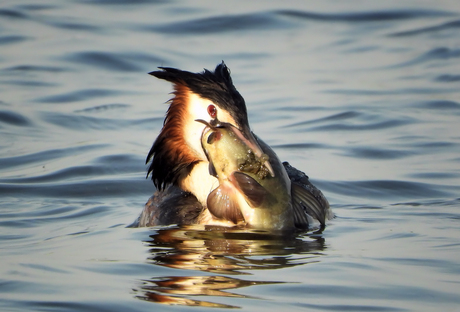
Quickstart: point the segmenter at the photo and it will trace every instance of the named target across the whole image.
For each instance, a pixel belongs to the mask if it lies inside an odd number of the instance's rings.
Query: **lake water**
[[[227,307],[252,311],[460,311],[460,5],[458,1],[234,1],[88,0],[3,1],[0,10],[0,311],[198,311],[195,306],[207,306],[206,312]],[[145,156],[162,125],[171,86],[146,74],[162,65],[196,72],[214,68],[223,59],[231,69],[235,85],[246,99],[251,126],[256,134],[272,145],[281,159],[306,172],[327,197],[336,216],[321,235],[305,234],[287,237],[269,233],[228,231],[224,229],[187,227],[129,228],[154,190],[152,182],[146,178]]]

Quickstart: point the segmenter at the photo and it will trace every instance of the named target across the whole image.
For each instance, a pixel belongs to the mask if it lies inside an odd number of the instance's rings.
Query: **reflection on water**
[[[177,269],[203,271],[213,275],[171,276],[152,277],[143,281],[142,285],[135,289],[136,297],[145,300],[165,304],[175,304],[196,306],[229,307],[237,307],[223,304],[187,298],[191,296],[210,296],[247,298],[248,296],[233,293],[228,290],[251,286],[282,283],[287,281],[266,281],[242,279],[232,276],[239,275],[250,275],[252,270],[272,270],[319,262],[322,255],[322,251],[326,248],[324,238],[313,235],[298,235],[294,233],[277,233],[259,230],[236,229],[214,226],[184,226],[159,229],[156,234],[150,236],[151,240],[146,242],[149,248],[148,262],[154,264]]]
[[[144,295],[138,295],[137,298],[157,303],[173,305],[201,306],[206,307],[233,308],[238,308],[238,306],[217,303],[201,300],[196,300],[185,297],[188,296],[210,296],[227,297],[250,298],[249,296],[241,295],[224,291],[254,285],[260,285],[274,283],[274,282],[247,281],[230,277],[220,276],[184,276],[178,277],[174,276],[170,277],[154,278],[144,281],[144,285],[141,286],[141,291]]]

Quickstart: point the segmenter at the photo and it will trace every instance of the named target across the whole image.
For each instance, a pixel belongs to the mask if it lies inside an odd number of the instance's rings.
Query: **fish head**
[[[209,162],[209,173],[217,178],[220,184],[207,197],[207,207],[211,214],[218,219],[230,220],[236,224],[243,223],[251,227],[267,229],[278,229],[291,228],[293,220],[291,211],[292,207],[290,197],[290,181],[275,154],[271,156],[264,153],[257,153],[251,143],[241,132],[238,128],[228,123],[219,123],[211,124],[201,120],[196,120],[206,125],[203,131],[201,141],[203,150]]]

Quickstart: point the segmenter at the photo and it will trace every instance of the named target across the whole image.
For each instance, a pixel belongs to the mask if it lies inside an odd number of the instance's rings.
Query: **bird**
[[[136,223],[138,227],[175,224],[180,225],[200,224],[230,227],[243,227],[279,230],[310,230],[314,224],[319,224],[318,232],[322,232],[326,225],[326,221],[334,216],[328,201],[320,190],[313,185],[306,174],[285,162],[281,163],[272,149],[255,134],[251,131],[246,104],[244,99],[234,86],[230,70],[223,61],[216,66],[214,71],[206,70],[196,73],[169,67],[160,67],[149,74],[157,78],[171,82],[174,90],[172,94],[161,131],[155,140],[146,158],[147,172],[156,187],[156,191],[146,204]],[[242,170],[229,177],[233,195],[220,194],[218,198],[226,200],[217,210],[210,205],[216,202],[209,199],[222,181],[222,171],[217,173],[214,167],[223,158],[210,159],[210,155],[203,146],[207,144],[203,137],[212,131],[223,136],[239,138],[237,143],[229,143],[246,149],[253,160],[250,165],[257,163],[259,169],[263,168],[264,175],[258,176]],[[271,211],[262,207],[254,207],[257,211],[265,209],[262,221],[249,217],[247,212],[226,213],[226,209],[237,209],[253,205],[254,189],[263,191],[255,194],[269,194],[263,189],[267,181],[275,176],[286,185],[282,191],[288,195],[282,220],[270,216]],[[238,162],[233,155],[225,155],[233,163]],[[240,200],[232,202],[232,196],[238,196]],[[218,151],[226,153],[226,145]],[[235,183],[234,177],[244,177]]]

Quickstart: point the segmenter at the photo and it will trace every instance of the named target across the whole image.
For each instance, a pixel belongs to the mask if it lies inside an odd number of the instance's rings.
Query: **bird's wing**
[[[263,151],[274,161],[270,163],[277,170],[282,170],[284,168],[291,182],[291,197],[294,214],[294,220],[296,228],[304,229],[308,229],[311,224],[319,221],[320,225],[320,231],[322,231],[325,227],[326,220],[332,219],[334,215],[331,210],[328,202],[320,190],[315,187],[309,180],[308,176],[303,172],[293,167],[287,162],[279,163],[280,168],[277,166],[279,161],[277,156],[270,146],[254,134]]]
[[[146,204],[142,212],[137,221],[133,223],[130,227],[146,227],[159,225],[180,224],[191,224],[196,223],[196,220],[203,209],[202,205],[193,194],[184,191],[176,186],[171,185],[160,191],[156,191]]]
[[[331,219],[333,215],[328,202],[320,190],[315,187],[309,180],[308,176],[303,172],[293,167],[287,162],[283,162],[284,167],[291,181],[291,192],[292,202],[296,218],[295,217],[296,226],[303,227],[308,226],[308,218],[304,215],[306,214],[319,222],[321,227],[321,232],[325,227],[326,220]]]

